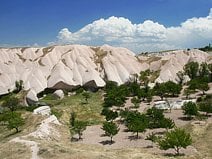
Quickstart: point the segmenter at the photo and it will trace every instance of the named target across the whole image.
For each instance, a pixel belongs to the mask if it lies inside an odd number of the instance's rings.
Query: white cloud
[[[125,18],[121,17],[116,17],[112,16],[107,19],[101,19],[97,20],[92,23],[85,26],[78,31],[72,33],[68,28],[65,28],[60,31],[57,37],[58,39],[56,43],[70,43],[75,44],[98,45],[109,44],[109,45],[126,47],[136,52],[162,50],[166,49],[187,48],[198,47],[206,44],[212,41],[212,7],[208,16],[207,17],[193,18],[189,19],[184,22],[182,22],[180,26],[176,27],[166,27],[163,25],[153,21],[147,20],[142,23],[138,24],[134,24],[129,20]]]

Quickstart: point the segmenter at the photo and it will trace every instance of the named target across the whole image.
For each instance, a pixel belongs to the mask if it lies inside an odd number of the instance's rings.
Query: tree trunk
[[[78,134],[79,138],[80,141],[82,139],[81,135],[83,135],[79,132]]]
[[[16,133],[20,132],[19,131],[17,126],[15,129],[16,129]]]
[[[137,138],[138,140],[138,130],[136,136]]]
[[[180,152],[180,148],[178,147],[176,147],[175,150],[177,153],[176,152],[177,156],[179,156]]]
[[[113,136],[111,136],[111,140],[110,141],[112,145],[113,141],[113,139],[112,141]]]

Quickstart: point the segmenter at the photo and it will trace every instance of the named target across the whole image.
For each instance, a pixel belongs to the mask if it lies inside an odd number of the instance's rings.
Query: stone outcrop
[[[49,106],[43,106],[39,107],[33,110],[33,114],[40,115],[45,115],[49,116],[51,114],[51,110]]]

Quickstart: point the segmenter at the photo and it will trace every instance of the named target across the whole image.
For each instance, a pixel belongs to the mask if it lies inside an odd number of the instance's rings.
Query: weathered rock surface
[[[33,110],[33,114],[41,115],[45,115],[49,116],[51,114],[51,110],[49,106],[43,106],[39,107]]]
[[[155,71],[160,71],[160,75],[159,76],[156,80],[156,82],[162,83],[170,80],[177,83],[178,81],[179,83],[179,79],[177,75],[177,74],[179,71],[183,71],[183,67],[189,62],[193,61],[201,63],[204,62],[211,63],[211,57],[208,53],[195,49],[189,51],[181,50],[173,51],[161,53],[157,53],[150,55],[147,56],[150,57],[145,59],[142,55],[138,57],[142,63],[149,64],[149,69]],[[189,79],[187,78],[183,80],[187,81]]]
[[[63,99],[64,98],[64,94],[63,90],[59,89],[61,90],[56,90],[53,94],[56,98]]]
[[[116,48],[106,45],[97,48],[81,45],[67,45],[63,46],[55,46],[44,48],[1,48],[0,51],[0,94],[4,94],[15,88],[15,81],[23,80],[25,90],[30,90],[27,97],[32,100],[37,100],[34,95],[42,91],[46,88],[63,89],[71,90],[80,86],[87,85],[90,87],[103,87],[105,84],[105,79],[116,81],[121,84],[127,81],[130,74],[137,73],[140,71],[140,64],[132,52],[124,48]]]
[[[176,73],[183,70],[184,65],[189,61],[210,62],[212,58],[207,53],[197,50],[185,51],[181,50],[163,53],[153,54],[146,56],[135,56],[135,54],[126,48],[113,47],[106,45],[99,47],[93,47],[82,45],[66,45],[62,46],[53,46],[45,48],[0,48],[0,95],[7,93],[15,88],[15,81],[23,80],[25,90],[29,90],[26,98],[35,102],[38,100],[36,94],[37,94],[47,88],[72,90],[81,86],[97,88],[104,86],[106,80],[116,81],[118,84],[122,84],[128,81],[131,75],[138,73],[143,70],[149,69],[156,71],[160,71],[160,76],[155,80],[158,82],[164,82],[170,80],[177,82],[178,80]]]
[[[32,136],[36,138],[45,139],[50,140],[54,138],[59,138],[60,136],[59,132],[52,126],[55,125],[61,125],[59,121],[58,121],[56,116],[54,115],[50,115],[49,117],[42,121],[41,125],[39,125],[38,129],[35,131],[27,135],[28,136]]]

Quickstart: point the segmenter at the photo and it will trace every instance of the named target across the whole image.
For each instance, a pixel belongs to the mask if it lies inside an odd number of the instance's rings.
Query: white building
[[[184,100],[179,99],[175,101],[160,101],[154,102],[154,106],[159,109],[164,109],[164,110],[172,108],[170,109],[181,109],[184,104],[184,103],[191,102],[189,101],[196,103],[196,99],[192,99]]]

